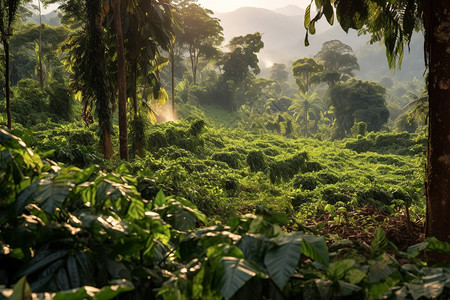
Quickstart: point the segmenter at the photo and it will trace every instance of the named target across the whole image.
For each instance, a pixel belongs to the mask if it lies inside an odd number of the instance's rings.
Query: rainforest
[[[448,190],[450,121],[446,119],[450,73],[448,43],[442,31],[450,4],[426,4],[418,0],[364,1],[317,0],[277,9],[245,7],[226,13],[212,11],[195,0],[35,0],[0,0],[0,299],[450,299],[450,197]]]

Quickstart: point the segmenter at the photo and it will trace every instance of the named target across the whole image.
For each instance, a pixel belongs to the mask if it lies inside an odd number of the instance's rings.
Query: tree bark
[[[171,47],[170,51],[171,69],[171,89],[172,107],[172,113],[174,119],[175,117],[175,82],[174,78],[175,66],[175,60],[174,49],[174,44],[173,41]]]
[[[41,50],[42,42],[42,21],[41,6],[41,2],[42,1],[38,0],[39,8],[39,24],[40,28],[39,35],[38,56],[39,63],[38,69],[39,67],[39,79],[41,90],[43,90],[44,86],[43,70],[42,65],[42,48]]]
[[[89,40],[89,47],[92,52],[92,55],[87,55],[87,63],[90,67],[90,88],[93,90],[96,97],[96,112],[98,116],[99,123],[100,151],[108,161],[113,155],[113,150],[111,138],[112,125],[111,120],[111,103],[108,94],[106,84],[106,73],[103,40],[103,28],[101,20],[101,7],[99,1],[90,0],[89,2],[86,2],[86,8],[88,16]]]
[[[430,0],[426,2],[425,14],[425,43],[429,69],[428,87],[429,99],[429,132],[428,141],[426,190],[427,200],[427,213],[426,236],[433,236],[443,241],[450,242],[450,126],[450,29],[450,1],[434,1]],[[450,257],[442,257],[438,259],[449,261]]]
[[[11,106],[10,79],[10,54],[9,41],[7,38],[3,39],[3,43],[5,54],[5,89],[7,120],[7,126],[11,131],[12,125],[11,110]]]
[[[110,2],[113,11],[114,19],[114,25],[116,38],[117,48],[118,76],[119,98],[118,102],[119,118],[119,134],[120,154],[120,158],[127,161],[129,160],[128,145],[127,111],[126,78],[126,64],[124,50],[124,45],[122,29],[121,14],[121,0],[114,0]]]

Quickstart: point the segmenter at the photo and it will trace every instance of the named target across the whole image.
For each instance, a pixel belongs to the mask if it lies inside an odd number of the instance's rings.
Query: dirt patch
[[[319,235],[333,234],[337,234],[340,238],[353,240],[365,245],[369,245],[374,237],[377,229],[381,227],[384,231],[388,240],[395,244],[399,250],[404,251],[410,246],[414,245],[423,241],[425,237],[424,232],[424,224],[420,221],[413,222],[407,217],[407,213],[401,212],[392,215],[385,211],[379,210],[369,205],[337,215],[338,220],[333,216],[326,214],[316,220],[308,222],[307,226],[317,228]]]

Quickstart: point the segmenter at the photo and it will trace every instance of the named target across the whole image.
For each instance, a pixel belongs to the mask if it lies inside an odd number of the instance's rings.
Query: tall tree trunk
[[[40,28],[39,35],[38,54],[38,57],[39,79],[41,90],[43,90],[44,86],[43,72],[42,65],[42,53],[41,49],[42,43],[42,23],[41,6],[41,2],[42,1],[38,0],[39,8],[39,24]]]
[[[6,104],[7,120],[7,124],[8,130],[12,128],[11,107],[10,79],[10,55],[9,40],[6,38],[3,39],[3,43],[5,54],[5,90]]]
[[[99,123],[100,151],[108,161],[113,155],[113,150],[111,138],[112,124],[111,120],[112,116],[111,107],[111,103],[109,99],[106,84],[106,73],[103,40],[103,29],[101,19],[101,8],[99,0],[91,0],[86,2],[86,8],[88,16],[89,40],[89,47],[93,54],[87,56],[87,63],[90,67],[90,87],[94,92],[96,96],[96,101],[95,106],[97,116],[98,115]]]
[[[174,48],[174,43],[172,43],[170,51],[171,70],[171,89],[172,107],[172,114],[174,119],[175,117],[175,82],[174,78],[175,66],[175,58],[174,51],[173,46]]]
[[[450,242],[450,127],[450,35],[450,1],[436,1],[428,0],[426,4],[425,14],[426,47],[429,69],[428,87],[429,99],[429,128],[426,190],[427,198],[427,212],[426,235],[435,237],[443,241]],[[439,257],[439,260],[449,261],[450,257]]]
[[[124,49],[124,45],[122,29],[121,14],[121,0],[112,0],[111,4],[113,12],[114,18],[114,26],[116,35],[117,51],[118,73],[119,101],[118,100],[119,120],[119,134],[120,154],[120,158],[127,161],[129,160],[128,146],[127,119],[127,115],[126,74],[126,65]]]

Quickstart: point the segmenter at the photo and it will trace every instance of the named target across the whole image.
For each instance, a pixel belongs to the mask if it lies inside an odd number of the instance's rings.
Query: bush
[[[383,188],[376,187],[372,187],[366,190],[357,192],[357,199],[359,203],[369,203],[373,205],[378,208],[383,208],[390,205],[393,198],[393,195],[389,192],[383,189]]]
[[[338,202],[348,203],[352,198],[349,191],[342,187],[331,186],[327,186],[322,188],[321,192],[322,196],[322,200],[323,200],[327,203],[331,204],[335,204]]]
[[[264,153],[260,151],[251,151],[247,156],[246,160],[252,172],[264,171],[267,167],[266,159]]]
[[[301,152],[288,159],[275,162],[270,165],[269,177],[272,183],[280,182],[281,180],[288,181],[293,177],[299,172],[301,168],[305,168],[306,164],[305,164],[307,157],[307,152]]]
[[[340,178],[335,174],[330,171],[326,170],[325,170],[318,172],[317,175],[318,180],[323,184],[335,184],[339,182],[340,180]]]
[[[223,153],[219,153],[213,154],[211,158],[212,160],[226,163],[230,168],[237,169],[240,167],[239,156],[237,153],[225,152],[221,152]]]
[[[296,177],[295,177],[293,181],[293,187],[297,189],[301,188],[303,190],[313,190],[317,187],[318,183],[317,179],[313,176],[309,175],[301,175]]]
[[[346,148],[354,151],[358,153],[366,152],[371,150],[374,146],[374,144],[370,141],[365,138],[361,138],[363,139],[358,139],[354,141],[348,142],[345,145]]]

